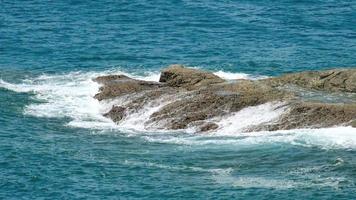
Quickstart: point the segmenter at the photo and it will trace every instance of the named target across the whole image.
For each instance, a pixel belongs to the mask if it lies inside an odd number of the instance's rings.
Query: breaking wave
[[[56,118],[63,118],[70,119],[67,125],[71,127],[86,128],[98,130],[120,130],[127,133],[129,130],[131,135],[139,136],[150,142],[169,143],[188,145],[214,145],[228,144],[237,145],[241,147],[255,145],[282,143],[305,146],[307,147],[316,146],[323,148],[331,148],[356,149],[356,129],[349,127],[338,127],[319,129],[305,129],[282,131],[266,132],[244,133],[244,130],[250,126],[265,123],[271,123],[275,120],[288,109],[282,102],[272,102],[253,107],[249,107],[225,117],[210,119],[217,123],[221,128],[213,132],[202,134],[196,134],[190,129],[182,131],[166,131],[148,130],[144,125],[152,113],[156,111],[169,102],[167,99],[161,99],[156,102],[152,102],[137,112],[133,113],[123,120],[120,124],[116,124],[102,115],[111,109],[112,105],[119,102],[107,101],[100,102],[92,97],[98,92],[100,85],[92,80],[94,78],[98,76],[112,74],[124,74],[133,78],[150,81],[158,81],[160,73],[147,73],[143,75],[131,74],[116,70],[111,70],[102,72],[73,72],[68,74],[54,75],[43,75],[35,78],[23,80],[21,83],[10,83],[0,79],[0,87],[16,92],[22,92],[31,93],[33,102],[24,108],[24,114],[37,117]],[[245,78],[250,79],[259,78],[246,74],[219,72],[214,73],[226,79]]]
[[[113,74],[124,74],[133,78],[148,81],[155,81],[159,79],[159,74],[155,73],[148,73],[144,76],[135,75],[119,71],[109,70],[111,71],[99,72],[73,72],[68,74],[54,75],[44,75],[31,79],[27,79],[18,84],[10,83],[0,79],[0,87],[16,92],[24,92],[33,94],[32,98],[35,102],[25,107],[24,114],[38,117],[59,118],[68,118],[72,120],[67,125],[75,127],[101,129],[114,128],[117,126],[112,121],[102,116],[106,112],[111,108],[110,104],[100,102],[92,97],[98,92],[100,85],[92,80],[93,78],[104,75]]]
[[[311,129],[302,129],[286,130],[272,131],[250,132],[248,133],[238,132],[226,134],[219,132],[197,135],[181,135],[173,137],[171,136],[164,137],[160,136],[159,137],[147,136],[143,137],[150,142],[167,143],[172,144],[209,146],[211,147],[215,145],[233,145],[237,148],[249,148],[252,146],[279,144],[287,144],[306,147],[318,147],[324,149],[356,149],[356,129],[351,127],[332,127],[334,128]]]
[[[253,80],[266,78],[269,76],[262,76],[254,75],[243,73],[236,73],[220,71],[216,71],[218,72],[214,72],[214,74],[222,78],[227,80],[242,79],[249,79]]]

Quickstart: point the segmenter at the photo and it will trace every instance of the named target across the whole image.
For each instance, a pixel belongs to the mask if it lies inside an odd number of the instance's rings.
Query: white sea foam
[[[153,81],[158,82],[160,77],[160,73],[158,72],[150,72],[143,76],[138,75],[134,75],[126,73],[121,73],[124,74],[132,78],[146,81]]]
[[[164,106],[171,102],[169,98],[163,97],[156,100],[150,102],[136,112],[130,114],[121,121],[120,120],[119,126],[132,130],[137,131],[143,132],[148,130],[147,129],[146,122],[148,122],[152,114],[158,111]],[[153,129],[154,131],[154,127],[150,127]]]
[[[213,175],[213,177],[217,183],[222,184],[231,185],[235,187],[242,188],[264,188],[283,189],[287,189],[299,187],[305,185],[301,182],[289,180],[284,179],[284,180],[275,179],[271,178],[260,177],[246,176],[234,176],[230,173],[220,173],[218,174]]]
[[[0,87],[8,89],[17,92],[28,92],[33,93],[34,102],[26,106],[24,110],[24,114],[39,117],[48,117],[65,118],[70,119],[67,126],[105,130],[106,129],[120,129],[138,131],[136,134],[151,142],[172,143],[186,145],[237,145],[242,148],[246,146],[272,144],[279,143],[304,146],[309,147],[317,146],[321,148],[330,149],[338,148],[347,149],[356,149],[356,129],[351,127],[338,127],[319,129],[305,129],[282,131],[248,133],[244,133],[244,130],[249,128],[249,126],[264,123],[273,123],[288,108],[279,102],[269,103],[253,107],[246,108],[238,112],[224,118],[217,118],[213,119],[221,128],[213,132],[206,134],[195,134],[186,130],[189,133],[166,132],[163,134],[154,130],[152,134],[148,134],[144,124],[148,119],[149,115],[158,110],[164,105],[169,102],[169,99],[162,99],[147,105],[141,110],[128,116],[123,122],[117,125],[110,120],[101,115],[109,110],[113,104],[123,104],[127,99],[123,98],[112,101],[107,101],[99,102],[92,97],[97,93],[100,86],[91,79],[101,75],[114,74],[124,74],[137,79],[152,81],[157,81],[159,78],[159,73],[149,73],[143,76],[133,74],[129,74],[118,70],[112,70],[103,72],[76,72],[60,75],[43,75],[35,78],[23,80],[22,82],[17,84],[4,81],[0,79]]]
[[[143,75],[132,74],[118,70],[109,70],[102,72],[73,72],[68,74],[52,75],[43,75],[35,78],[23,80],[21,83],[16,84],[7,82],[0,79],[0,87],[8,89],[17,92],[29,92],[34,94],[33,99],[39,102],[25,106],[24,114],[40,117],[63,117],[71,119],[68,125],[75,127],[99,129],[105,129],[120,128],[125,130],[146,131],[145,122],[148,121],[150,115],[168,103],[170,102],[165,98],[150,103],[136,113],[132,113],[128,116],[118,125],[117,125],[110,120],[102,116],[105,113],[111,109],[112,105],[121,105],[126,103],[130,98],[122,98],[111,101],[104,101],[100,102],[92,97],[98,92],[100,85],[92,80],[94,78],[98,76],[113,74],[122,74],[130,77],[136,79],[148,81],[158,81],[160,76],[160,72],[150,72]],[[219,73],[224,74],[221,70]]]
[[[201,135],[183,135],[164,137],[144,137],[147,141],[162,143],[168,143],[186,145],[210,146],[211,147],[217,145],[233,145],[237,148],[248,148],[255,146],[277,144],[284,144],[308,147],[318,147],[324,149],[356,149],[356,128],[348,127],[332,127],[334,128],[312,129],[305,129],[283,130],[267,132],[267,131],[244,133],[235,132],[235,134],[227,133],[229,134],[219,133],[219,132]]]
[[[244,79],[249,79],[253,80],[266,78],[269,76],[264,76],[254,75],[243,73],[236,73],[220,71],[216,71],[218,72],[214,72],[214,74],[222,78],[227,80]]]
[[[248,107],[243,109],[238,112],[234,113],[229,116],[226,116],[213,119],[218,121],[217,123],[221,128],[215,133],[224,135],[240,133],[252,126],[267,123],[271,123],[275,121],[286,111],[288,107],[282,102],[269,102],[264,104],[256,106]]]
[[[46,117],[51,118],[55,117],[62,118],[67,118],[71,119],[68,125],[75,127],[100,129],[117,128],[117,125],[107,118],[106,118],[101,115],[111,108],[112,104],[108,103],[101,103],[92,97],[98,92],[100,85],[92,80],[94,78],[98,76],[112,74],[123,74],[137,79],[149,81],[158,81],[159,77],[159,73],[148,73],[144,76],[130,74],[117,70],[108,70],[110,71],[98,72],[73,72],[68,74],[54,75],[44,75],[31,79],[27,79],[18,84],[10,83],[0,79],[0,87],[17,92],[29,92],[34,94],[33,99],[37,102],[26,106],[24,110],[24,114],[39,117]]]
[[[143,166],[153,168],[163,169],[175,171],[180,171],[197,172],[210,173],[215,175],[224,174],[229,174],[234,170],[231,168],[206,168],[195,166],[175,165],[168,165],[159,163],[151,162],[146,162],[130,160],[125,160],[123,164],[131,166],[138,166],[142,167]]]
[[[235,187],[242,188],[269,188],[282,190],[294,188],[308,188],[319,187],[317,188],[325,187],[329,187],[337,189],[339,187],[339,183],[346,179],[343,177],[334,177],[322,178],[318,176],[310,177],[306,180],[289,180],[285,178],[279,178],[281,179],[253,176],[233,176],[230,174],[219,174],[214,176],[217,183],[222,184],[226,184],[231,185]]]

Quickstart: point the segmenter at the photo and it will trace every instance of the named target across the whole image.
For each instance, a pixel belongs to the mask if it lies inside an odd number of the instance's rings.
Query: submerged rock
[[[104,115],[116,122],[124,121],[126,114],[142,112],[148,113],[148,117],[144,124],[148,127],[153,127],[157,129],[183,129],[192,127],[201,132],[209,131],[221,128],[211,119],[222,118],[247,107],[256,106],[270,102],[285,102],[288,106],[288,110],[275,121],[262,124],[252,124],[247,131],[304,128],[317,128],[344,125],[356,126],[356,103],[336,103],[310,102],[297,92],[285,85],[296,85],[308,89],[335,92],[356,92],[356,69],[341,69],[324,71],[306,72],[290,74],[278,77],[261,80],[239,80],[228,82],[209,72],[185,67],[181,65],[172,65],[162,71],[159,82],[152,82],[136,80],[123,75],[116,75],[99,77],[94,80],[103,85],[95,97],[99,100],[125,98],[118,105],[114,105],[110,111]]]

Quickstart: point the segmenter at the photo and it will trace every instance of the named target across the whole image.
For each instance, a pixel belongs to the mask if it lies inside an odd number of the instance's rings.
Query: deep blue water
[[[108,0],[90,1],[14,1],[0,0],[0,199],[189,199],[356,199],[356,129],[343,128],[303,131],[297,130],[287,133],[275,133],[265,136],[232,135],[228,136],[201,136],[172,133],[165,134],[133,132],[101,126],[86,99],[93,88],[88,86],[88,81],[97,74],[112,71],[144,76],[156,73],[169,64],[180,63],[208,70],[271,76],[297,71],[338,67],[356,67],[356,1],[339,0],[281,1],[211,1],[176,0],[170,1],[112,1]]]

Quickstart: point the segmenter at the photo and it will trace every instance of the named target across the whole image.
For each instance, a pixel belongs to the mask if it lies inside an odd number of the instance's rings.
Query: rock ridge
[[[129,115],[149,107],[153,110],[148,119],[144,122],[145,126],[160,129],[184,129],[192,127],[199,133],[221,128],[213,119],[224,117],[248,107],[261,105],[270,102],[284,102],[284,106],[288,108],[279,118],[267,123],[253,124],[243,131],[265,131],[284,130],[300,128],[317,128],[337,126],[351,126],[356,127],[356,69],[336,69],[321,71],[311,71],[295,73],[259,80],[243,80],[227,81],[209,72],[180,65],[172,65],[162,70],[159,82],[152,82],[133,79],[124,75],[113,75],[97,77],[94,81],[98,82],[101,86],[98,94],[93,97],[101,101],[105,100],[126,99],[118,104],[113,105],[112,109],[103,115],[119,123]],[[291,89],[295,86],[301,88],[305,91],[316,92],[320,91],[330,93],[337,96],[346,94],[351,98],[355,98],[355,101],[343,102],[325,102],[303,96],[297,90]],[[233,123],[239,124],[239,120]]]

